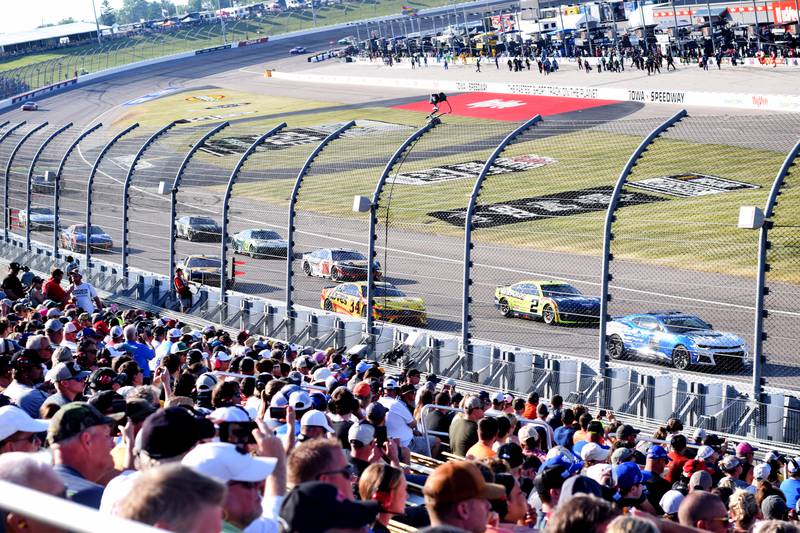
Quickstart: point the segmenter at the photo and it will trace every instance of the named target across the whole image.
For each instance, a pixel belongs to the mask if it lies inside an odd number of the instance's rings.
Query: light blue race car
[[[692,366],[716,367],[716,369],[731,372],[741,371],[748,360],[748,349],[744,340],[735,334],[715,331],[712,326],[696,316],[676,311],[665,311],[628,315],[608,322],[606,332],[607,352],[612,359],[619,360],[631,355],[650,357],[669,363],[678,370],[684,370]]]

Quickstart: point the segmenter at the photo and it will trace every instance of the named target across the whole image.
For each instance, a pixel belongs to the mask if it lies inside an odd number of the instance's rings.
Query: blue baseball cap
[[[361,373],[365,372],[371,368],[372,366],[368,361],[364,360],[361,360],[356,366],[356,371],[357,373]]]
[[[574,454],[579,457],[580,457],[581,451],[583,447],[587,444],[588,444],[588,441],[579,441],[573,445],[571,449]]]
[[[554,432],[554,441],[557,445],[565,447],[569,449],[573,449],[573,441],[574,431],[572,428],[565,426],[559,426]]]
[[[638,484],[641,484],[647,481],[650,477],[649,472],[643,472],[636,463],[630,462],[626,462],[620,464],[613,469],[613,478],[617,486],[621,489],[628,489]]]
[[[667,451],[662,446],[658,445],[653,445],[649,447],[647,454],[647,458],[652,459],[665,459],[666,461],[670,461]]]

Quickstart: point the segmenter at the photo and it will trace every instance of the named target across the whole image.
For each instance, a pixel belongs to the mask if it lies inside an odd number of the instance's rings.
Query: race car
[[[41,175],[34,175],[31,179],[31,191],[37,193],[52,194],[54,190],[54,181],[48,181],[45,176]]]
[[[178,266],[183,270],[185,277],[188,281],[212,286],[219,287],[221,276],[221,259],[217,256],[195,255],[188,255]],[[235,280],[230,278],[226,280],[226,288],[231,290],[234,286]]]
[[[505,318],[515,316],[524,318],[541,319],[547,324],[590,324],[599,322],[600,298],[589,297],[582,295],[578,289],[571,285],[562,281],[542,280],[526,280],[507,286],[498,286],[495,291],[495,306]]]
[[[37,103],[33,102],[27,102],[22,105],[20,109],[23,111],[37,111],[39,108]]]
[[[236,233],[233,237],[233,249],[235,253],[239,253],[257,258],[286,258],[288,242],[281,239],[280,235],[275,231],[262,229],[249,229]]]
[[[375,290],[373,308],[373,317],[378,320],[393,322],[413,324],[424,328],[427,324],[427,317],[423,298],[410,297],[390,283],[386,282],[375,283]],[[365,316],[367,305],[367,282],[352,282],[322,289],[320,299],[320,307],[325,310],[361,317]]]
[[[45,207],[32,207],[30,211],[31,213],[29,218],[26,210],[20,210],[18,214],[19,223],[21,227],[25,227],[28,225],[30,217],[30,225],[32,230],[51,229],[54,227],[55,217],[52,209]]]
[[[292,55],[304,54],[308,52],[306,48],[301,46],[299,46],[291,48],[289,53]]]
[[[366,280],[368,275],[367,268],[368,260],[364,255],[357,251],[346,249],[332,249],[326,248],[302,255],[301,261],[303,272],[308,276],[314,276],[328,278],[334,281],[351,281]],[[381,278],[380,262],[375,261],[373,265],[374,279],[377,280]]]
[[[220,225],[215,221],[209,217],[203,216],[192,215],[179,218],[176,222],[176,237],[181,238],[185,238],[190,241],[220,242],[222,237],[222,230]]]
[[[669,363],[678,370],[684,370],[692,366],[714,366],[721,370],[732,371],[741,370],[748,361],[748,350],[745,341],[735,334],[715,331],[712,326],[696,316],[678,311],[665,311],[633,314],[612,320],[607,325],[606,334],[607,350],[610,357],[618,360],[634,354],[652,358]]]
[[[81,224],[79,225],[72,225],[61,232],[60,238],[61,246],[69,250],[82,252],[86,250],[86,226]],[[99,227],[93,225],[91,228],[91,234],[89,237],[89,242],[92,250],[97,251],[111,251],[113,247],[113,239]]]

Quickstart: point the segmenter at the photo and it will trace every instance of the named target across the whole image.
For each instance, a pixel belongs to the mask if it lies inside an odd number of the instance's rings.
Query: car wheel
[[[312,272],[310,264],[307,261],[303,263],[303,265],[302,269],[306,276],[311,276],[312,274]]]
[[[337,282],[341,281],[341,277],[337,269],[335,267],[333,268],[332,268],[330,273],[330,277],[332,281]]]
[[[554,310],[551,305],[546,305],[543,309],[542,314],[542,318],[545,324],[551,325],[556,323],[556,314]]]
[[[193,232],[189,231],[186,234],[186,236],[187,240],[191,242],[192,241],[194,240],[194,236]]]
[[[323,307],[325,311],[333,311],[333,307],[331,301],[326,299],[324,302]]]
[[[507,300],[502,298],[499,302],[499,308],[500,314],[504,317],[509,317],[511,316],[511,312],[509,304]]]
[[[618,360],[622,360],[625,356],[625,350],[624,343],[622,339],[619,335],[613,334],[608,337],[606,342],[607,346],[607,351],[611,359]]]
[[[690,366],[691,362],[691,358],[689,353],[687,349],[682,345],[678,345],[673,351],[672,356],[672,364],[675,369],[680,370],[686,370]]]

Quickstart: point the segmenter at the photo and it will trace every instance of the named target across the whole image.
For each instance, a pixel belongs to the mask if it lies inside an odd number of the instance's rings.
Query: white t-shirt
[[[379,401],[388,411],[386,417],[387,436],[392,439],[397,438],[402,446],[407,447],[413,438],[413,431],[409,425],[414,422],[413,415],[402,401],[393,398],[383,397]]]
[[[88,283],[84,282],[79,285],[73,287],[72,293],[75,303],[87,313],[91,314],[95,311],[94,300],[98,297],[96,290]]]

